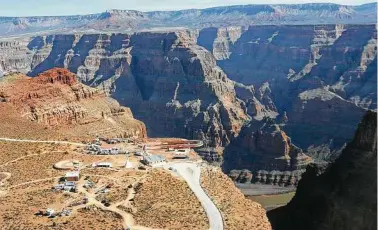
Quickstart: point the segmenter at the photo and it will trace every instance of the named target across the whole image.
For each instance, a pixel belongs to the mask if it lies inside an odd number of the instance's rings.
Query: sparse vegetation
[[[270,229],[270,224],[265,214],[265,210],[261,207],[261,205],[245,198],[243,194],[236,188],[230,178],[229,178],[218,169],[212,168],[207,168],[202,170],[201,177],[201,185],[205,191],[210,197],[219,209],[221,211],[224,222],[224,228],[228,230],[251,229],[261,230]]]
[[[187,185],[185,181],[181,180],[162,170],[154,170],[140,186],[136,190],[137,193],[134,200],[137,211],[134,216],[136,223],[147,227],[175,229],[208,229],[208,219],[200,203]]]

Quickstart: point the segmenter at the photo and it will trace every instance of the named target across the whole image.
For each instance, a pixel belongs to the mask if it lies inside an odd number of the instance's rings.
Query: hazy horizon
[[[31,0],[27,1],[21,0],[16,0],[10,1],[0,0],[2,6],[0,9],[0,16],[12,17],[37,16],[56,16],[73,15],[92,14],[106,11],[111,9],[147,11],[169,11],[191,9],[201,9],[221,6],[244,5],[285,4],[297,4],[320,3],[329,3],[345,5],[358,5],[376,2],[369,0],[351,0],[317,1],[311,2],[299,0],[291,1],[267,0],[263,2],[255,2],[244,0],[239,0],[235,1],[229,0],[196,0],[178,1],[162,0],[158,2],[151,0],[132,0],[127,2],[120,0],[95,1],[87,0],[76,1],[72,0],[58,1],[60,2],[44,0]]]

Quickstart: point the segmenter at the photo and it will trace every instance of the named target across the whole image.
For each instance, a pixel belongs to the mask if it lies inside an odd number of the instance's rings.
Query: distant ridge
[[[30,33],[66,33],[74,31],[77,32],[132,32],[144,30],[151,30],[173,28],[178,28],[198,29],[206,27],[237,26],[262,25],[293,25],[316,24],[373,24],[377,23],[377,3],[371,3],[360,5],[342,5],[330,3],[310,3],[306,4],[280,4],[242,5],[224,6],[201,9],[192,9],[173,11],[158,11],[144,12],[133,10],[123,10],[113,9],[102,13],[83,15],[59,16],[10,17],[0,17],[0,36],[5,36],[18,35]]]

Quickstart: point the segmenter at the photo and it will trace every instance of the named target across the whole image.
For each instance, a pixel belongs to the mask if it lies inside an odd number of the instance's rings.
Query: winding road
[[[204,208],[209,220],[210,230],[223,230],[223,220],[220,212],[215,205],[202,188],[200,184],[200,176],[201,170],[200,166],[194,163],[176,163],[174,164],[166,165],[165,168],[172,167],[179,175],[185,179],[191,190],[192,190],[203,207]]]
[[[220,212],[216,206],[202,188],[200,182],[201,167],[195,163],[184,162],[186,163],[181,163],[167,164],[163,167],[168,170],[171,166],[177,174],[184,178],[190,188],[196,196],[200,202],[206,213],[209,220],[210,230],[224,230],[223,220]],[[87,192],[82,186],[78,186],[78,191],[84,194],[88,197],[89,204],[93,204],[101,208],[101,209],[117,213],[118,214],[123,217],[123,224],[126,229],[131,225],[133,229],[143,230],[151,228],[147,228],[140,226],[135,226],[133,218],[131,214],[117,208],[117,206],[113,205],[109,207],[106,207],[100,202],[95,199],[95,195]],[[15,142],[44,143],[67,144],[79,146],[86,146],[85,144],[73,142],[65,141],[46,141],[36,140],[20,139],[4,138],[0,138],[0,141]],[[7,189],[12,189],[20,186],[43,181],[59,178],[60,177],[54,177],[50,178],[46,178],[37,180],[30,181],[12,186]],[[203,145],[202,141],[197,143],[189,143],[192,145],[199,146]],[[8,178],[11,175],[7,175]],[[124,202],[128,200],[122,201]]]

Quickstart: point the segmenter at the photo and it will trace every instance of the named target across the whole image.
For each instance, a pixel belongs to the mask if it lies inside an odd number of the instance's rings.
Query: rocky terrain
[[[66,68],[76,73],[80,80],[88,85],[102,89],[122,104],[130,107],[137,118],[144,121],[150,136],[172,136],[206,140],[210,146],[220,146],[228,144],[237,134],[245,121],[249,119],[245,111],[244,103],[235,96],[234,85],[216,64],[214,59],[210,52],[195,44],[195,39],[187,32],[163,33],[150,33],[146,32],[133,35],[120,34],[106,35],[59,35],[33,38],[26,47],[22,48],[22,41],[16,44],[4,42],[3,54],[7,56],[3,63],[3,69],[28,72],[31,77],[54,66]],[[18,65],[23,62],[25,68]]]
[[[223,167],[224,172],[229,172],[229,176],[235,181],[241,183],[250,183],[248,182],[286,186],[292,186],[297,184],[301,177],[301,175],[308,164],[313,162],[313,159],[305,154],[302,149],[293,144],[290,137],[282,130],[278,124],[275,124],[274,119],[266,117],[262,122],[254,121],[243,127],[238,137],[225,148],[223,156],[224,160]]]
[[[65,69],[55,68],[40,74],[34,78],[30,78],[23,75],[17,75],[2,77],[0,84],[0,100],[1,111],[5,111],[9,115],[4,117],[9,125],[14,124],[11,120],[25,120],[21,123],[35,123],[46,129],[60,130],[61,134],[67,134],[66,131],[70,133],[74,136],[91,136],[102,135],[129,137],[146,137],[146,129],[143,123],[134,119],[132,114],[129,108],[122,107],[113,99],[109,98],[100,90],[86,86],[77,81],[76,75]],[[10,137],[9,134],[3,136]],[[12,128],[16,129],[17,125]]]
[[[146,181],[137,188],[137,193],[134,200],[135,206],[135,218],[137,223],[146,227],[164,229],[209,229],[208,220],[206,214],[201,205],[189,188],[185,181],[180,180],[163,171],[153,171]]]
[[[306,156],[303,151],[292,143],[290,137],[288,137],[286,133],[280,129],[279,125],[275,124],[273,119],[267,118],[258,126],[258,122],[252,122],[243,128],[236,140],[226,148],[225,155],[225,163],[229,163],[232,161],[239,161],[240,163],[244,161],[244,167],[255,169],[262,168],[273,170],[293,170],[300,169],[306,166],[307,163],[311,162],[311,158]],[[228,156],[228,148],[242,148],[243,150],[240,156],[232,152]],[[248,158],[248,156],[255,159],[243,159],[244,157]]]
[[[224,229],[234,230],[241,229],[255,229],[259,230],[268,229],[272,229],[272,228],[269,222],[265,217],[265,211],[261,206],[261,205],[245,198],[243,194],[239,190],[235,188],[233,182],[218,168],[209,168],[202,169],[201,176],[201,185],[205,190],[206,192],[215,203],[221,212],[224,219]]]
[[[375,25],[330,25],[290,25],[274,26],[270,25],[242,27],[238,26],[169,32],[145,32],[129,34],[72,34],[0,39],[0,71],[7,73],[18,71],[34,76],[53,67],[65,68],[77,74],[81,82],[102,90],[132,110],[135,117],[146,124],[149,136],[181,137],[204,140],[206,148],[202,152],[206,159],[220,162],[227,157],[226,168],[255,170],[249,167],[241,168],[242,164],[249,164],[231,156],[254,146],[236,144],[257,129],[244,132],[238,137],[244,126],[260,127],[265,117],[273,118],[278,127],[305,155],[322,160],[331,161],[337,158],[341,150],[352,137],[357,124],[367,109],[376,109],[376,77],[377,33]],[[284,162],[288,155],[286,150],[279,153],[281,159],[274,161]],[[228,148],[224,159],[220,156],[224,147],[234,142],[233,146]],[[270,162],[258,170],[271,171]],[[256,154],[260,151],[248,149],[245,153]],[[273,149],[283,145],[272,141]]]
[[[131,10],[111,10],[101,13],[86,15],[32,17],[0,17],[0,36],[8,35],[16,35],[28,33],[66,33],[72,31],[89,32],[136,31],[152,29],[157,30],[170,30],[180,28],[200,29],[205,27],[246,26],[258,24],[267,25],[289,24],[298,25],[327,24],[359,24],[376,23],[377,18],[376,15],[377,5],[374,3],[352,6],[326,3],[314,3],[310,4],[294,4],[288,5],[282,4],[270,5],[266,4],[252,5],[242,5],[218,7],[203,9],[194,9],[175,11],[161,11],[143,12]]]
[[[274,229],[330,229],[334,230],[341,229],[375,229],[377,224],[377,176],[377,116],[376,112],[368,111],[360,123],[353,139],[346,147],[339,158],[327,168],[312,165],[308,166],[307,170],[299,184],[296,194],[290,203],[286,206],[267,212]]]
[[[336,154],[335,150],[341,147],[352,138],[355,128],[367,109],[376,109],[377,46],[376,41],[377,34],[375,25],[318,25],[304,26],[251,26],[244,31],[237,27],[217,28],[209,28],[201,30],[197,39],[197,43],[211,51],[217,60],[217,64],[222,68],[230,79],[236,82],[235,89],[237,97],[246,103],[247,113],[255,120],[260,120],[266,116],[277,119],[276,121],[297,146],[309,152],[313,155],[328,158]],[[316,151],[327,152],[324,156]]]
[[[139,167],[139,159],[131,154],[127,154],[126,161],[132,161],[133,168],[125,168],[125,155],[97,155],[87,154],[82,143],[99,136],[104,137],[112,136],[133,137],[139,141],[146,138],[145,124],[133,118],[130,109],[119,105],[117,101],[106,96],[106,92],[101,89],[92,88],[79,82],[77,76],[65,68],[54,68],[38,74],[33,78],[20,74],[12,74],[2,77],[0,83],[0,111],[3,121],[0,126],[0,224],[5,229],[77,229],[77,225],[84,229],[122,229],[131,225],[133,229],[161,228],[178,229],[207,229],[209,225],[209,218],[199,200],[183,178],[173,170],[160,168],[154,169],[148,166]],[[234,198],[239,202],[233,204],[231,209],[221,209],[227,217],[228,229],[236,229],[239,221],[244,226],[257,226],[261,229],[267,230],[271,228],[263,208],[255,202],[249,201],[239,191]],[[70,162],[74,160],[80,162],[78,170],[81,176],[74,191],[63,192],[51,188],[62,181],[68,168],[58,167],[59,162]],[[210,180],[232,191],[238,191],[233,183],[218,169],[218,176]],[[39,214],[48,208],[52,208],[58,212],[68,209],[72,211],[71,215],[51,218]],[[93,168],[92,164],[103,161],[113,161],[113,168]],[[224,195],[218,191],[211,191],[214,197],[223,197],[221,202],[226,202]],[[134,146],[141,149],[137,143],[127,143]],[[95,187],[87,186],[89,179]],[[244,210],[246,203],[250,208]],[[99,192],[104,187],[107,191]],[[51,141],[62,139],[66,141]],[[227,179],[226,186],[223,179]],[[244,215],[239,214],[242,209]]]

